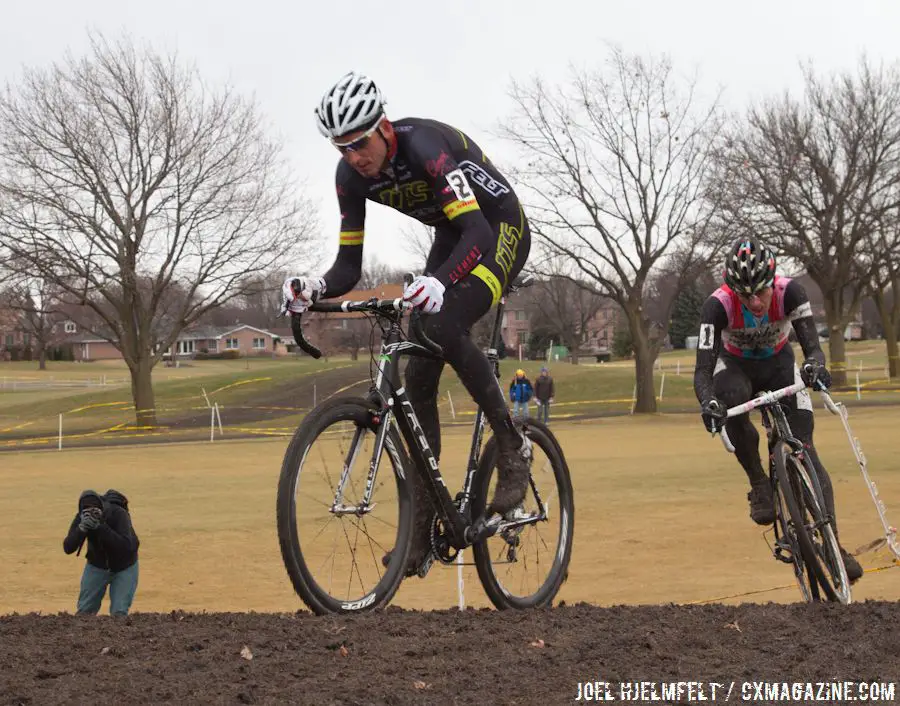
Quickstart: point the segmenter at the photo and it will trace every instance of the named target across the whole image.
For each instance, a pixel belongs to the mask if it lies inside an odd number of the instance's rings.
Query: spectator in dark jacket
[[[93,490],[85,490],[79,498],[78,511],[63,542],[64,551],[68,554],[79,553],[86,539],[88,547],[77,606],[77,614],[98,614],[107,587],[109,587],[110,615],[128,615],[138,584],[138,552],[139,540],[132,526],[125,496],[111,489],[102,497]]]
[[[555,391],[554,382],[546,367],[542,367],[540,374],[535,383],[534,388],[534,392],[537,408],[537,419],[549,425],[549,416],[550,406],[554,399]]]
[[[531,383],[526,376],[524,370],[518,369],[510,387],[510,399],[514,404],[514,416],[524,418],[529,417],[529,402],[533,395],[533,389]]]

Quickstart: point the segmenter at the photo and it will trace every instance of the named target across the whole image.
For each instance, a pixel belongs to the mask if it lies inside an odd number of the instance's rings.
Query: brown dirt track
[[[550,704],[574,702],[579,681],[624,681],[711,681],[737,685],[730,701],[739,704],[742,681],[835,681],[898,682],[900,676],[900,606],[894,603],[868,602],[845,607],[832,605],[653,606],[604,608],[580,605],[524,613],[477,610],[421,613],[392,609],[372,615],[318,618],[307,614],[136,614],[126,619],[26,615],[0,617],[0,704],[284,704],[433,704]],[[240,654],[245,645],[253,656],[248,660]]]

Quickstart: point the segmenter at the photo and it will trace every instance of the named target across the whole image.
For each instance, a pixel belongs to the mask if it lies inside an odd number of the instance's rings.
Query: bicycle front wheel
[[[370,474],[380,420],[375,407],[363,399],[336,399],[313,409],[297,430],[284,457],[277,493],[277,525],[282,557],[295,590],[311,610],[318,614],[353,612],[384,607],[391,599],[401,583],[412,536],[413,508],[405,477],[412,468],[396,429],[391,429],[378,457],[379,467],[374,480]],[[382,558],[393,548],[392,559],[385,568]]]
[[[534,420],[524,422],[523,431],[532,442],[534,454],[528,490],[523,504],[509,514],[509,519],[523,522],[514,528],[505,529],[473,546],[476,567],[482,584],[493,605],[499,609],[522,609],[546,606],[552,602],[567,577],[572,548],[574,525],[574,499],[569,470],[560,446],[546,426]],[[474,518],[483,514],[495,485],[498,451],[495,437],[491,438],[485,447],[474,482],[472,508]]]
[[[827,515],[824,501],[813,480],[816,472],[808,455],[804,453],[801,457],[794,453],[787,459],[787,463],[792,466],[800,484],[804,507],[809,519],[809,534],[813,549],[816,575],[819,583],[829,600],[847,604],[851,603],[851,590],[840,548],[834,529],[833,519]]]
[[[807,600],[823,599],[845,603],[850,603],[850,587],[831,521],[826,517],[809,473],[815,473],[814,469],[806,467],[809,462],[806,457],[799,458],[786,443],[782,442],[773,449],[778,488],[787,506],[790,518],[788,532],[795,537],[806,566],[805,581],[798,577],[802,592]]]

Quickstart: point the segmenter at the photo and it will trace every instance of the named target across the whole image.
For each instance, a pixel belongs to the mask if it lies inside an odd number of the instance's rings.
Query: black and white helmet
[[[734,245],[726,257],[724,277],[725,282],[736,294],[752,295],[767,287],[773,286],[776,267],[776,260],[774,255],[767,247],[757,240],[750,238],[741,238]]]
[[[385,103],[379,90],[371,78],[357,72],[349,72],[339,79],[335,85],[326,92],[315,111],[320,132],[331,140],[353,131],[365,130],[373,126],[384,114],[383,107]]]

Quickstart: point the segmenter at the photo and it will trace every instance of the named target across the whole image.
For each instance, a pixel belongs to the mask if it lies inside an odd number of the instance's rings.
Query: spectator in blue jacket
[[[531,383],[526,376],[524,370],[518,369],[514,378],[510,386],[510,399],[514,405],[513,413],[515,417],[526,418],[529,416],[529,402],[533,396],[533,388]]]

